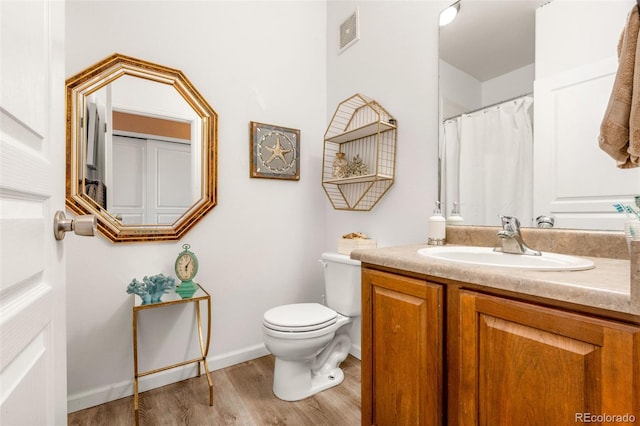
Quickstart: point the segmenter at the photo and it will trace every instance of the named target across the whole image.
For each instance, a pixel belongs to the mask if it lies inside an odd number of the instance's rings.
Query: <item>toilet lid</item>
[[[264,324],[269,328],[280,331],[298,332],[307,331],[311,331],[323,328],[333,324],[337,321],[337,313],[331,309],[323,305],[316,303],[301,303],[278,306],[267,311],[264,315]]]

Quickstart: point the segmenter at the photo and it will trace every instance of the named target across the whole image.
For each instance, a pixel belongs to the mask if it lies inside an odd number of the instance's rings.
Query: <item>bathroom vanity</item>
[[[350,257],[362,261],[362,425],[418,424],[423,425],[500,425],[533,424],[561,425],[602,420],[606,423],[640,422],[640,313],[629,299],[629,260],[591,257],[596,268],[582,271],[547,272],[464,265],[424,258],[416,252],[425,245],[407,246],[354,251]]]

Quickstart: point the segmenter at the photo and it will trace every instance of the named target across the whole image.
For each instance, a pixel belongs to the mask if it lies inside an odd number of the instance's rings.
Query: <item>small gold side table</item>
[[[198,363],[198,377],[201,377],[201,363],[203,364],[209,387],[209,405],[213,406],[213,384],[209,371],[207,361],[207,357],[210,341],[211,319],[211,298],[208,292],[198,283],[198,289],[191,298],[182,299],[177,293],[169,293],[164,296],[167,300],[157,303],[142,305],[139,297],[134,297],[133,316],[133,343],[134,377],[134,409],[136,426],[139,426],[139,405],[138,384],[139,378],[167,370],[194,363]],[[139,372],[138,365],[137,325],[139,312],[144,310],[160,308],[172,305],[184,304],[186,303],[194,303],[201,353],[200,357],[160,368],[143,372]],[[207,329],[206,342],[203,337],[200,302],[207,302]]]

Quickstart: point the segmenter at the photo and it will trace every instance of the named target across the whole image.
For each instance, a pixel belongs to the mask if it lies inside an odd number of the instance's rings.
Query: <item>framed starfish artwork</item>
[[[299,180],[300,176],[300,130],[251,121],[250,126],[250,178],[261,178]]]

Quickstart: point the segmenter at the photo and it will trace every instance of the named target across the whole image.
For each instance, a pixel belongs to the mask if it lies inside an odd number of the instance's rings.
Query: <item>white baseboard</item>
[[[261,343],[256,345],[239,350],[225,353],[214,357],[210,356],[207,359],[210,371],[214,371],[244,362],[270,354],[270,353],[262,342]]]
[[[133,377],[132,379],[109,385],[104,387],[96,388],[70,395],[67,400],[67,409],[69,413],[77,411],[133,395]],[[139,392],[142,392],[197,376],[197,364],[192,364],[157,373],[149,376],[142,377],[139,381]],[[207,361],[210,371],[213,371],[244,362],[267,355],[269,352],[263,343],[246,348],[214,356],[208,356]]]
[[[352,355],[359,360],[361,360],[361,346],[359,345],[352,345],[350,352],[351,356]]]
[[[133,395],[133,379],[93,389],[84,392],[68,395],[67,404],[67,409],[69,413],[77,411]],[[207,360],[210,371],[214,371],[264,356],[270,354],[263,343],[246,348],[214,356],[209,356]],[[197,364],[192,364],[157,373],[149,376],[142,377],[139,381],[139,392],[142,392],[197,376]],[[349,353],[358,359],[361,359],[361,347],[353,344]]]

